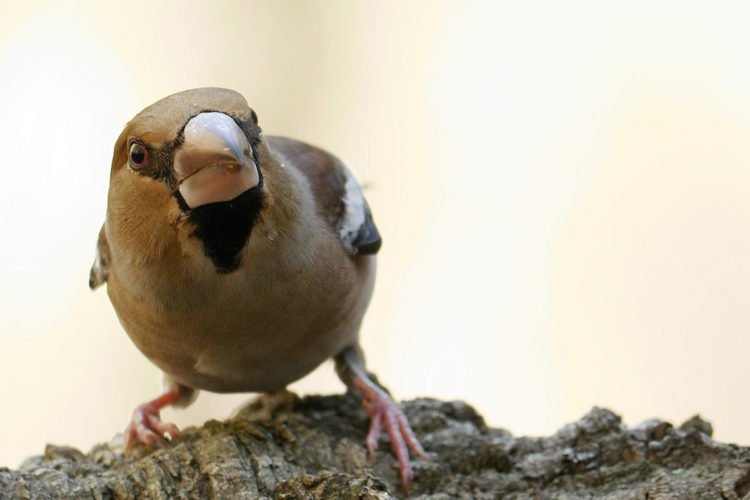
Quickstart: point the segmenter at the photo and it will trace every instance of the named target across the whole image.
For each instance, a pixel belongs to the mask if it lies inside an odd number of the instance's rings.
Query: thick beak
[[[225,114],[217,112],[204,112],[191,119],[184,128],[184,141],[174,152],[174,165],[180,193],[189,207],[194,208],[211,203],[229,201],[259,184],[259,174],[251,153],[251,148],[245,135],[232,118]]]

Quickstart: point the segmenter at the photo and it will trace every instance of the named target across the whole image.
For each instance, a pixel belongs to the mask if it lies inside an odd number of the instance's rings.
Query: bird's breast
[[[337,267],[312,259],[297,268],[271,265],[244,266],[235,272],[221,275],[210,269],[161,276],[156,285],[139,287],[127,286],[118,277],[116,270],[110,277],[108,289],[111,300],[125,329],[139,349],[153,362],[176,380],[191,387],[218,392],[269,391],[281,388],[300,378],[356,340],[358,329],[372,291],[374,275],[374,256],[364,256],[353,259],[345,256]]]

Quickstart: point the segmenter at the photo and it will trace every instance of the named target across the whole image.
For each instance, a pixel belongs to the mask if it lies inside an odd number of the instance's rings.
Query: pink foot
[[[169,392],[154,400],[143,404],[137,407],[133,412],[131,420],[125,431],[125,443],[128,450],[137,442],[139,442],[149,445],[157,444],[162,447],[166,446],[164,439],[164,434],[168,434],[172,440],[181,437],[179,430],[175,424],[163,422],[160,417],[160,410],[165,406],[175,401],[180,394],[176,392]]]
[[[384,427],[390,438],[392,448],[397,458],[403,486],[407,494],[413,479],[413,472],[409,457],[408,448],[421,457],[427,459],[423,449],[409,425],[407,418],[390,396],[379,388],[370,385],[363,401],[364,406],[371,420],[370,428],[366,439],[366,443],[371,461],[374,461],[374,453],[378,446],[378,438]]]

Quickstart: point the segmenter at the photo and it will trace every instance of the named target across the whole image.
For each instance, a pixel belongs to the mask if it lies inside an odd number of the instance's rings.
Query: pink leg
[[[365,394],[363,404],[371,420],[370,428],[366,440],[366,444],[371,460],[374,460],[374,453],[377,448],[378,438],[384,426],[390,438],[392,448],[398,460],[402,483],[407,492],[413,479],[413,472],[409,457],[409,448],[422,458],[427,458],[421,445],[409,425],[407,418],[391,397],[367,378],[354,374],[351,381],[355,387]]]
[[[405,415],[389,395],[369,379],[364,369],[364,361],[360,350],[357,346],[345,350],[336,357],[337,369],[339,375],[346,384],[361,391],[364,395],[363,404],[371,420],[370,427],[366,440],[366,444],[371,460],[374,460],[374,453],[377,448],[377,441],[384,427],[390,438],[391,446],[397,458],[403,486],[407,494],[413,479],[413,471],[409,456],[409,448],[420,457],[427,459],[422,447],[412,430]]]
[[[160,411],[163,407],[175,403],[179,398],[181,393],[176,388],[151,401],[138,406],[133,412],[131,421],[125,431],[125,435],[126,449],[130,449],[137,441],[149,445],[158,444],[165,447],[164,437],[165,433],[169,434],[170,438],[175,439],[180,437],[180,432],[176,425],[163,422],[160,417]]]

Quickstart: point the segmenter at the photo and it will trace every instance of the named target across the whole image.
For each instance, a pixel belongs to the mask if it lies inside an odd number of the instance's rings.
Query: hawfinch
[[[366,444],[372,459],[381,430],[386,429],[399,464],[403,485],[408,488],[413,476],[407,447],[420,456],[425,456],[403,413],[389,395],[369,379],[357,334],[373,290],[376,256],[382,241],[357,180],[340,160],[325,151],[290,138],[262,136],[255,113],[240,94],[227,89],[203,88],[173,94],[144,109],[128,123],[114,146],[106,219],[99,234],[96,257],[90,276],[91,289],[107,282],[107,292],[122,325],[138,348],[165,373],[166,389],[161,396],[137,407],[126,430],[126,442],[161,443],[165,434],[179,438],[177,426],[160,420],[160,409],[168,405],[187,406],[200,389],[216,392],[269,392],[279,390],[304,376],[333,356],[338,374],[347,386],[361,391],[371,422]]]

